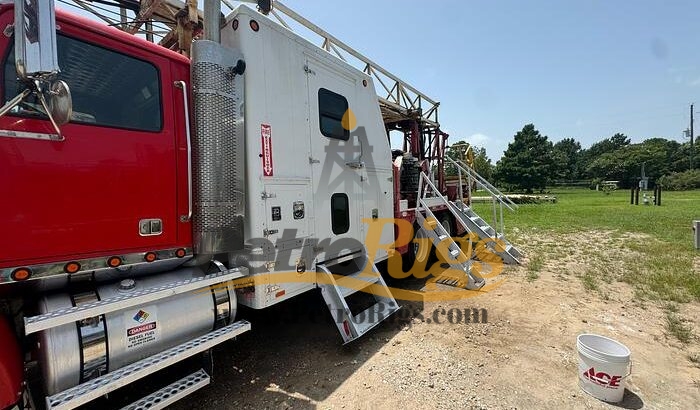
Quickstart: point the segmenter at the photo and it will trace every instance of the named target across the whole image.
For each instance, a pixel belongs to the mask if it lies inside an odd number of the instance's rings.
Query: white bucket
[[[620,402],[623,398],[625,387],[625,378],[631,374],[630,350],[622,344],[612,339],[594,334],[582,334],[577,337],[577,348],[579,355],[579,386],[587,393],[601,400],[613,403]]]

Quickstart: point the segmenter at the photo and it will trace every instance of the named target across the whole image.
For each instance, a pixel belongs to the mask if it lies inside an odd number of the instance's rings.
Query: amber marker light
[[[30,269],[26,268],[18,268],[13,271],[12,272],[10,276],[15,281],[22,281],[26,280],[30,278],[32,273]]]
[[[119,267],[122,263],[122,262],[121,258],[117,256],[112,256],[114,257],[110,257],[107,261],[107,265],[112,268],[114,268]]]
[[[76,262],[68,262],[64,267],[64,272],[71,274],[75,273],[79,271],[81,267],[80,263]]]

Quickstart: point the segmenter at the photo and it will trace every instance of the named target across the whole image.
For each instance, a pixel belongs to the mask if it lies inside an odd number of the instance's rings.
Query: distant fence
[[[587,188],[591,186],[592,181],[589,179],[585,180],[558,180],[554,181],[549,184],[554,187],[575,187],[580,188],[584,187]]]

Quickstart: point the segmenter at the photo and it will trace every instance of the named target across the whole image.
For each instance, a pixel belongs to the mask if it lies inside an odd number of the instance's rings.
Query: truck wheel
[[[418,242],[413,241],[409,244],[409,248],[407,254],[407,268],[410,268],[417,263],[422,264],[426,263],[430,257],[433,252],[433,248],[432,244],[420,246]],[[414,235],[413,239],[421,239],[428,238],[422,230],[421,231],[417,225],[414,228]]]
[[[440,219],[440,223],[445,229],[450,236],[454,236],[455,234],[454,225],[453,220],[449,214],[445,213],[439,217]]]

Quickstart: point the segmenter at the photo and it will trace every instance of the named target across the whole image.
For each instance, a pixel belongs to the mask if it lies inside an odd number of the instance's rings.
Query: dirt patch
[[[562,409],[616,408],[584,394],[578,387],[576,335],[591,332],[609,336],[627,345],[632,351],[633,373],[627,380],[628,391],[621,408],[681,409],[700,408],[700,348],[695,337],[689,345],[678,342],[666,329],[667,304],[637,298],[631,286],[617,280],[625,271],[624,259],[635,255],[623,247],[625,238],[614,232],[590,232],[576,235],[548,235],[546,239],[528,238],[521,249],[528,255],[545,248],[548,256],[534,281],[527,281],[527,265],[506,269],[506,284],[489,293],[460,301],[424,304],[408,302],[392,322],[382,324],[366,337],[343,347],[319,296],[313,293],[263,312],[242,312],[250,317],[254,331],[216,350],[215,382],[176,408],[276,408],[389,409],[399,408],[452,409]],[[446,318],[449,311],[487,310],[487,323],[450,324]],[[687,303],[675,307],[694,329],[700,329],[700,303]],[[592,288],[583,278],[586,273],[594,274],[597,286]],[[299,319],[290,324],[290,316]]]

